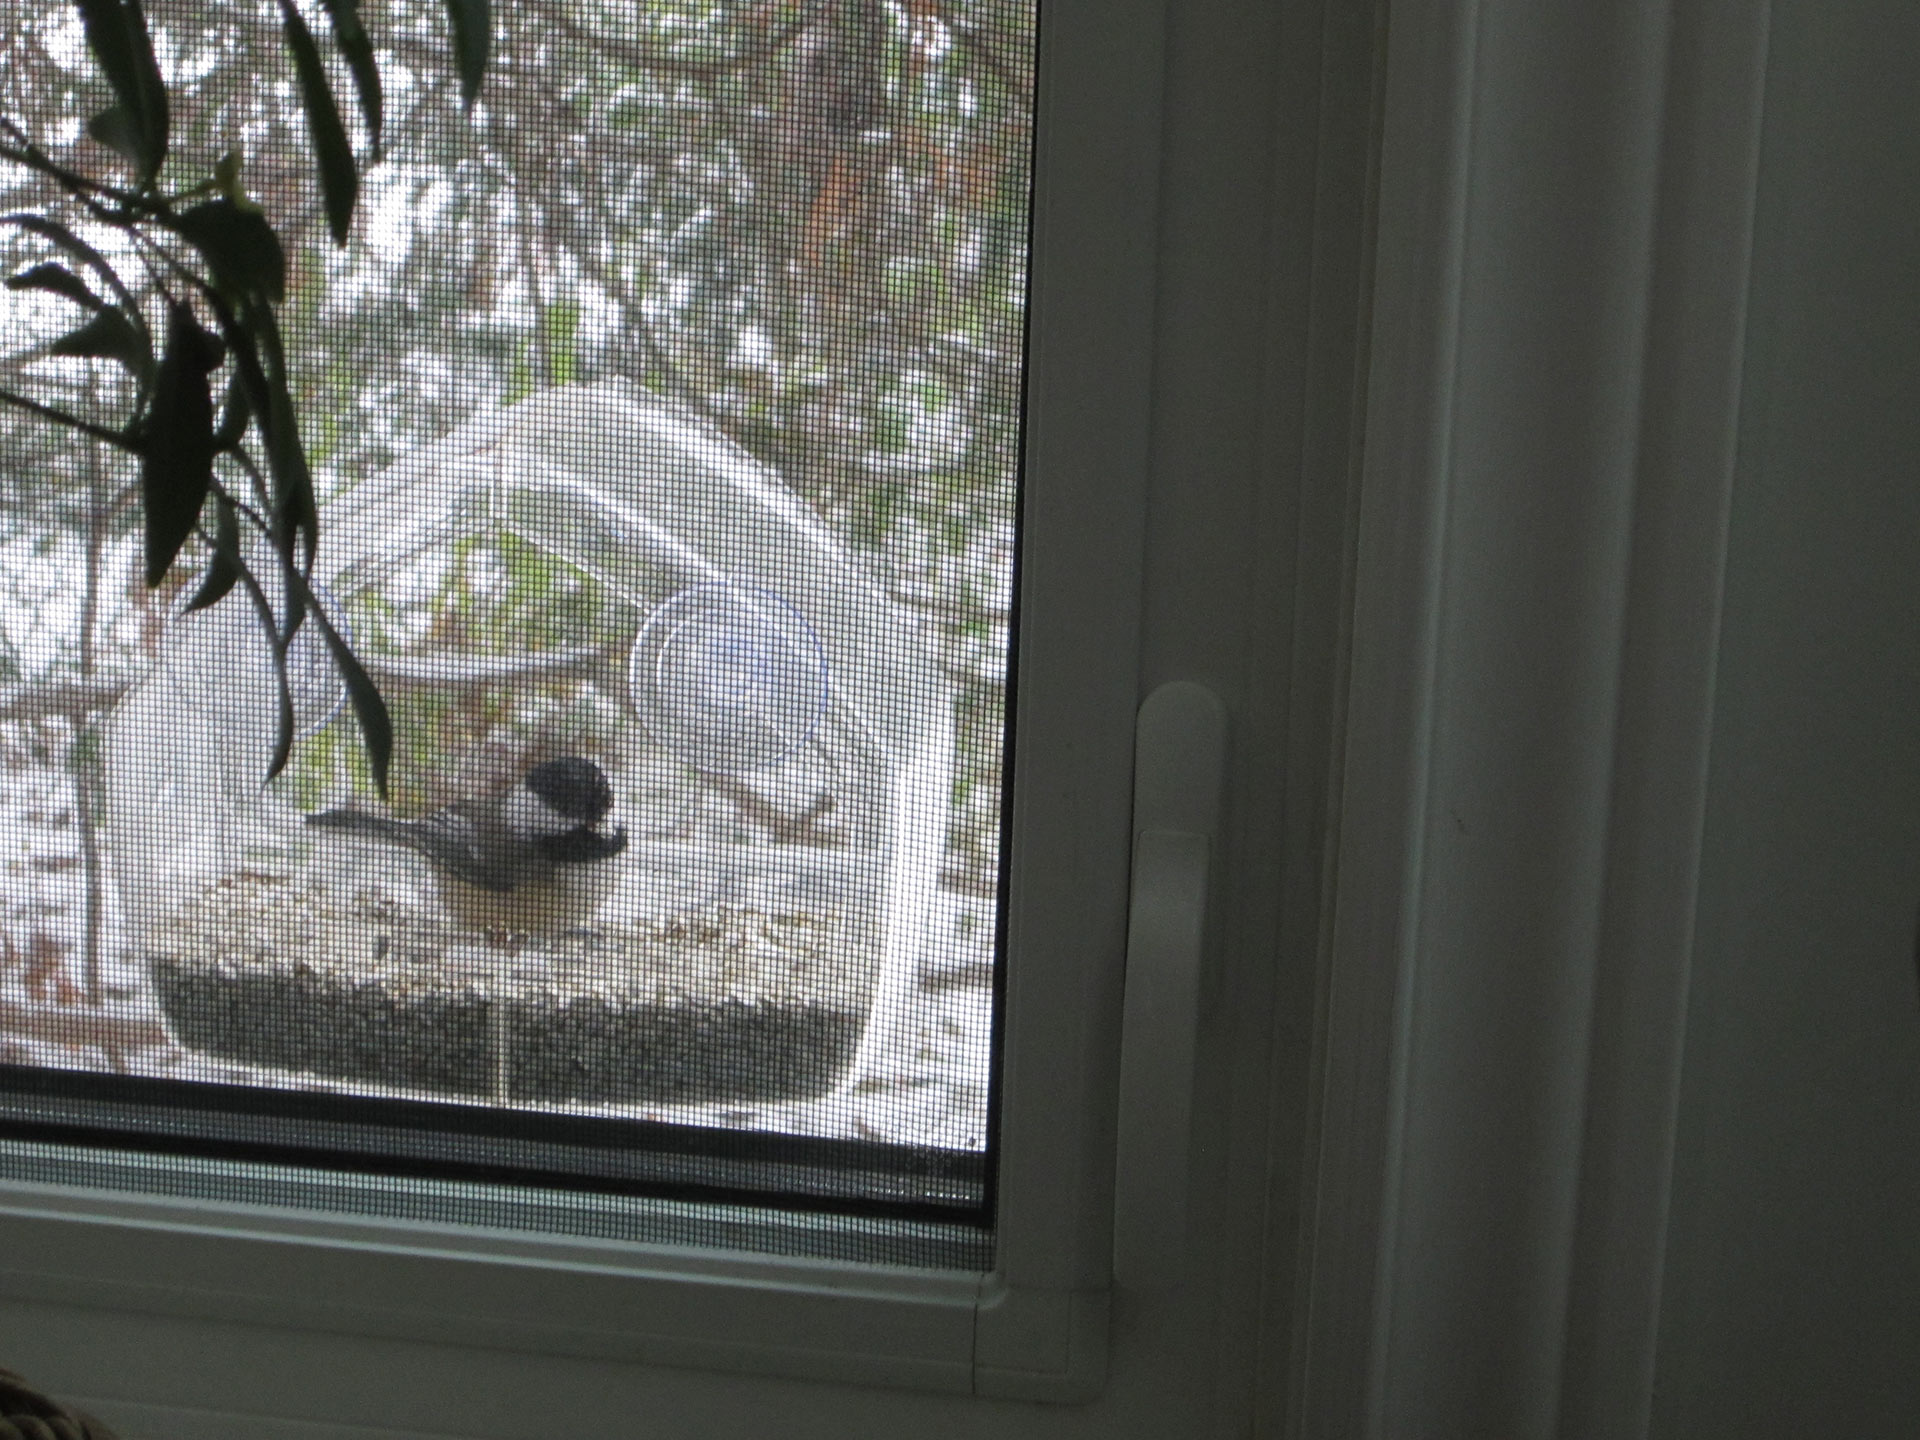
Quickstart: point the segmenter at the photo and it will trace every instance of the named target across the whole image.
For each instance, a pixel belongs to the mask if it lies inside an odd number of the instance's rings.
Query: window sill
[[[1099,1394],[1106,1369],[1107,1293],[1015,1287],[993,1273],[941,1272],[393,1221],[372,1221],[263,1207],[155,1199],[57,1185],[0,1183],[0,1300],[185,1318],[583,1358],[735,1371],[1037,1401],[1084,1402]]]

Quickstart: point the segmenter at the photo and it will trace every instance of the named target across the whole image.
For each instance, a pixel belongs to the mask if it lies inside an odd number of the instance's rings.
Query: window
[[[469,108],[435,2],[361,6],[383,84],[341,59],[335,85],[363,100],[358,221],[343,228],[308,136],[328,107],[283,51],[284,12],[155,13],[150,37],[175,111],[165,184],[218,173],[225,188],[140,230],[116,226],[94,190],[60,195],[61,157],[123,189],[127,167],[82,133],[108,91],[82,9],[21,7],[9,82],[12,202],[53,222],[10,226],[8,459],[40,482],[3,516],[10,587],[0,611],[11,785],[0,1109],[15,1133],[200,1154],[199,1186],[240,1183],[212,1159],[501,1180],[608,1193],[774,1202],[967,1226],[936,1244],[914,1229],[874,1256],[982,1269],[991,1255],[986,1172],[1031,179],[1033,5],[664,5],[502,11],[486,82]],[[227,342],[207,381],[237,425],[248,424],[244,294],[206,228],[240,228],[264,206],[283,253],[279,328],[321,535],[295,612],[268,545],[293,424],[259,422],[215,458],[204,526],[162,575],[152,560],[176,323]],[[382,690],[392,757],[356,694],[334,636]],[[115,447],[48,410],[104,428],[137,423],[156,438]],[[105,325],[142,353],[91,343]],[[204,259],[213,289],[182,283]]]
[[[146,1347],[201,1346],[221,1355],[218,1384],[177,1366],[178,1385],[123,1367],[107,1385],[169,1405],[476,1433],[513,1428],[495,1370],[505,1350],[562,1368],[600,1406],[623,1384],[731,1405],[774,1404],[787,1392],[748,1382],[722,1401],[697,1377],[650,1366],[701,1366],[1004,1397],[1087,1399],[1107,1382],[1113,1052],[1125,931],[1133,716],[1146,682],[1198,673],[1231,697],[1250,674],[1258,703],[1235,706],[1238,822],[1233,858],[1230,982],[1274,973],[1262,911],[1275,862],[1284,682],[1272,662],[1290,628],[1289,581],[1269,563],[1294,549],[1293,461],[1251,460],[1263,418],[1295,406],[1292,360],[1269,373],[1269,326],[1329,377],[1350,373],[1365,116],[1367,33],[1328,35],[1315,7],[1287,11],[1300,30],[1281,46],[1279,19],[1180,13],[1170,71],[1160,9],[1050,0],[1041,6],[1017,684],[1018,761],[1006,813],[1006,981],[992,1260],[899,1267],[792,1258],[796,1231],[845,1225],[845,1214],[676,1194],[653,1202],[681,1228],[676,1246],[571,1222],[572,1237],[500,1223],[500,1188],[466,1175],[422,1180],[459,1213],[380,1215],[256,1204],[257,1192],[206,1200],[16,1180],[2,1187],[5,1302],[37,1318],[22,1361],[57,1385],[62,1353],[129,1354],[85,1317],[69,1329],[53,1312],[84,1294],[92,1316],[164,1312],[167,1329],[132,1321]],[[1338,204],[1316,295],[1339,317],[1308,340],[1308,253],[1318,230],[1315,133],[1324,111],[1339,117]],[[1100,1409],[1124,1433],[1165,1433],[1177,1384],[1134,1354]],[[381,1354],[433,1380],[342,1398],[339,1378],[388,1363],[326,1335],[378,1336]],[[1309,406],[1326,474],[1343,473],[1345,381]],[[1209,1023],[1265,1027],[1272,994],[1217,994]],[[1203,1063],[1257,1053],[1247,1073],[1268,1074],[1259,1037],[1237,1031]],[[1149,463],[1155,433],[1184,458],[1165,461],[1149,528]],[[1210,1109],[1207,1118],[1260,1132],[1259,1105]],[[1248,1219],[1246,1187],[1220,1184],[1202,1198],[1239,1207],[1236,1236]],[[1158,174],[1163,146],[1178,195],[1163,219]],[[573,1193],[549,1190],[516,1202],[581,1210]],[[999,1405],[991,1413],[1039,1427],[1041,1411]],[[341,1360],[332,1382],[302,1368],[325,1354]],[[1277,153],[1287,201],[1267,214]],[[1188,120],[1168,128],[1163,82]],[[877,1400],[866,1430],[893,1434]],[[1158,1400],[1132,1403],[1150,1373]],[[1323,63],[1342,77],[1321,93]]]

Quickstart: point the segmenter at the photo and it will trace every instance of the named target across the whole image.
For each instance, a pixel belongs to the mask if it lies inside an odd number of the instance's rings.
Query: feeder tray
[[[367,894],[342,907],[319,885],[273,876],[237,874],[224,878],[155,927],[147,949],[150,970],[165,1017],[182,1045],[229,1059],[329,1078],[514,1103],[662,1104],[723,1101],[761,1103],[803,1098],[829,1088],[851,1060],[865,1017],[865,991],[846,984],[842,926],[820,916],[720,908],[655,924],[618,923],[491,945]]]

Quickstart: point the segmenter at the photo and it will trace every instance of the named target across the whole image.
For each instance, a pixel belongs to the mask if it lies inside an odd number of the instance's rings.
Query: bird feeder
[[[608,894],[569,929],[500,942],[465,932],[441,909],[430,865],[406,851],[352,844],[302,825],[298,776],[261,786],[273,739],[275,681],[256,622],[241,595],[171,621],[155,669],[118,707],[108,735],[109,836],[126,911],[172,1034],[189,1049],[346,1088],[533,1104],[650,1105],[794,1100],[824,1094],[865,1069],[916,970],[945,836],[954,737],[947,682],[917,626],[784,483],[696,417],[622,382],[560,388],[474,419],[325,504],[316,592],[389,696],[480,683],[511,699],[569,674],[594,676],[596,757],[610,775],[630,844],[607,868]],[[444,577],[477,542],[537,556],[546,585],[592,592],[602,607],[587,632],[555,631],[512,653],[465,638]],[[302,745],[356,745],[340,682],[310,625],[292,648],[288,665]],[[452,745],[427,779],[451,794],[463,774],[499,787],[513,776],[487,772],[485,749]],[[505,704],[493,723],[507,742],[552,720]]]

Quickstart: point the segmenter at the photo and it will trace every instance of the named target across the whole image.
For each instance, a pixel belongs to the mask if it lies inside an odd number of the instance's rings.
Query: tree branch
[[[30,136],[8,116],[0,115],[0,128],[12,137],[11,142],[0,141],[0,157],[46,176],[75,196],[99,195],[107,197],[129,211],[151,214],[158,208],[152,200],[117,186],[96,180],[61,164],[34,144]]]
[[[138,454],[140,448],[121,431],[111,430],[65,411],[0,387],[0,403],[10,405],[128,452]]]
[[[46,718],[50,716],[81,717],[107,708],[116,703],[129,687],[129,681],[91,678],[24,682],[0,688],[0,721]]]
[[[956,20],[944,0],[932,0],[942,22],[969,52],[1027,108],[1031,108],[1034,97],[1032,84],[1023,72],[999,53],[992,43],[973,26]]]

